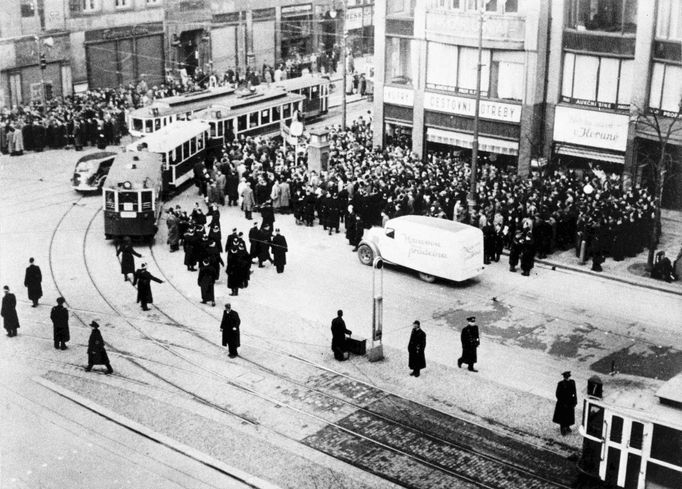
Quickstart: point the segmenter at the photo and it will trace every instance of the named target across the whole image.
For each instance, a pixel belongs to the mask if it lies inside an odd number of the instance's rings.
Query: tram
[[[151,105],[131,111],[127,119],[129,133],[134,137],[140,137],[155,132],[177,120],[188,120],[193,113],[220,101],[224,98],[234,93],[235,89],[231,87],[217,87],[209,89],[156,100]]]
[[[193,177],[193,169],[196,163],[204,160],[209,128],[209,124],[198,120],[176,121],[130,144],[126,147],[126,151],[141,152],[146,151],[157,154],[161,157],[162,175],[162,191],[164,196],[178,189]]]
[[[160,155],[148,152],[127,152],[116,155],[103,187],[104,231],[106,239],[119,238],[126,236],[142,238],[148,238],[153,237],[157,230],[156,222],[161,208],[159,201],[162,189],[162,171]]]
[[[582,472],[607,483],[611,487],[618,487],[626,489],[682,489],[682,373],[666,383],[653,395],[649,396],[639,393],[635,396],[619,393],[621,400],[605,400],[600,397],[590,396],[584,400],[583,415],[579,431],[583,439],[583,448],[578,467]],[[627,396],[627,406],[622,398]]]
[[[78,160],[75,166],[73,175],[71,180],[73,189],[78,192],[92,192],[101,190],[102,186],[113,163],[116,153],[108,151],[100,151],[85,155]]]
[[[317,75],[303,75],[303,76],[280,81],[275,84],[275,86],[282,88],[289,93],[303,95],[305,99],[302,113],[306,119],[312,119],[327,114],[329,107],[329,96],[331,84],[328,78]]]
[[[280,134],[281,123],[290,124],[294,113],[302,110],[305,97],[302,95],[289,93],[279,88],[270,89],[243,96],[234,96],[222,104],[212,106],[193,115],[193,119],[209,124],[210,148],[217,150],[226,142],[242,136],[271,135]]]

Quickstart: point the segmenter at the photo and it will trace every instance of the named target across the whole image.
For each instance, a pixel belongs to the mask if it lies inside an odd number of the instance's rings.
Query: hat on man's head
[[[58,297],[56,300],[57,303],[60,304],[60,305],[65,303],[65,299],[62,297]]]
[[[476,317],[474,316],[469,316],[471,317],[467,317],[467,321],[471,322],[475,322],[476,321]]]
[[[5,285],[3,288],[3,290],[9,291],[9,289],[10,291],[9,286]]]
[[[564,371],[562,374],[563,377],[569,377],[571,376],[571,372],[569,371]]]
[[[142,263],[141,266],[141,268],[146,268],[147,264],[146,263]]]
[[[91,327],[95,328],[99,328],[100,325],[95,321],[92,321],[90,324]]]

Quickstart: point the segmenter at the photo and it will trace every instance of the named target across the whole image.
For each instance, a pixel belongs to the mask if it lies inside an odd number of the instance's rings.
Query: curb
[[[682,292],[644,283],[639,282],[622,277],[596,272],[570,265],[543,259],[535,259],[535,263],[543,265],[547,267],[553,267],[564,270],[572,271],[578,273],[589,275],[603,279],[622,283],[634,286],[667,293],[682,296]],[[503,251],[502,256],[509,256],[509,251]]]
[[[33,377],[33,381],[65,398],[118,425],[181,454],[242,483],[249,487],[256,489],[281,489],[281,487],[247,473],[239,469],[230,466],[206,454],[159,433],[154,431],[147,427],[110,410],[61,386],[41,377]]]

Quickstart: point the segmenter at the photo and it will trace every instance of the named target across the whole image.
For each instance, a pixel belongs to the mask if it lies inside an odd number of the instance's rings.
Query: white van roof
[[[415,224],[421,226],[436,228],[454,233],[469,232],[473,229],[478,229],[473,226],[446,219],[426,216],[414,215],[405,215],[392,219],[387,222],[386,227],[399,227],[403,224]]]

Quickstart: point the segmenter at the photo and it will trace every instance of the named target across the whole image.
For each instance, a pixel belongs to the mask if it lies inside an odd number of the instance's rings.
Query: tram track
[[[259,371],[311,393],[327,397],[334,402],[346,404],[356,412],[371,416],[383,423],[395,425],[402,431],[416,435],[421,441],[429,440],[439,448],[446,448],[468,454],[467,459],[475,456],[480,463],[496,466],[494,478],[477,477],[442,463],[433,463],[427,454],[419,454],[371,435],[371,430],[360,430],[350,424],[334,421],[258,391],[194,360],[184,353],[152,336],[136,325],[110,300],[98,285],[88,263],[86,254],[87,240],[92,224],[101,211],[101,206],[92,216],[85,230],[81,250],[87,276],[99,297],[116,315],[145,339],[171,355],[184,361],[202,373],[189,369],[181,369],[186,373],[212,378],[277,407],[285,407],[296,414],[313,419],[346,440],[370,446],[376,452],[381,452],[390,457],[402,459],[413,465],[418,464],[421,470],[438,474],[445,484],[450,484],[454,481],[465,481],[473,486],[489,489],[501,487],[519,487],[538,488],[569,487],[554,481],[549,481],[523,468],[514,466],[505,461],[476,453],[470,448],[458,447],[446,440],[442,440],[430,433],[416,429],[384,416],[377,416],[360,405],[311,387],[299,381],[252,360],[245,361]],[[127,358],[131,363],[173,388],[214,409],[252,424],[257,424],[254,420],[227,408],[199,394],[193,389],[188,389],[160,374],[152,368],[140,365],[141,358]],[[424,487],[417,481],[412,482],[362,464],[357,460],[339,453],[330,453],[321,447],[308,443],[311,447],[406,487]],[[165,275],[150,246],[152,258],[166,281],[195,308],[216,320],[214,316],[189,300]],[[184,330],[191,329],[157,306],[153,307],[174,325]],[[262,350],[300,361],[304,360],[270,347]],[[271,427],[266,428],[297,443],[302,441]],[[215,348],[220,348],[195,330],[194,335]],[[512,485],[500,483],[500,469]],[[53,273],[52,243],[55,239],[53,234],[50,247],[50,268]],[[62,290],[53,274],[57,290],[62,295]],[[58,223],[58,228],[71,210],[69,209]],[[179,366],[164,364],[175,371]],[[77,316],[80,322],[86,323],[81,317]],[[305,362],[316,368],[316,364]]]

